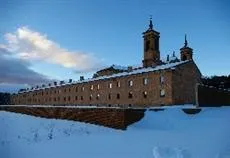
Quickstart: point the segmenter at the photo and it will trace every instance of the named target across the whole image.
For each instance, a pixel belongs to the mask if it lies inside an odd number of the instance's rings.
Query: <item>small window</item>
[[[92,100],[93,96],[91,93],[89,99]]]
[[[98,83],[97,87],[98,91],[100,89],[100,85]]]
[[[112,83],[109,83],[109,88],[112,88]]]
[[[84,91],[84,85],[82,88],[82,91]]]
[[[63,100],[66,101],[66,97],[64,97]]]
[[[75,100],[78,100],[78,96],[75,96]]]
[[[143,97],[146,98],[147,98],[147,91],[144,91],[143,93]]]
[[[96,99],[99,100],[100,96],[100,94],[97,94]]]
[[[120,99],[120,94],[118,92],[117,97],[117,99]]]
[[[75,90],[75,92],[78,92],[78,87],[76,87]]]
[[[111,97],[111,94],[109,93],[108,98],[110,101]]]
[[[54,102],[56,102],[56,98],[54,98]]]
[[[81,100],[83,100],[83,96],[81,96]]]
[[[160,91],[160,97],[165,97],[165,91],[166,90],[162,89]]]
[[[68,98],[68,101],[72,100],[71,99],[70,95]]]
[[[120,81],[117,82],[117,87],[120,87]]]
[[[164,82],[164,76],[161,75],[160,78],[160,83],[163,84]]]
[[[93,90],[94,86],[93,88],[93,85],[91,85],[90,90]]]
[[[147,85],[148,81],[148,79],[146,78],[143,79],[143,84],[146,85]]]
[[[133,94],[134,93],[130,92],[129,91],[128,98],[133,98]]]
[[[69,92],[71,92],[71,88],[69,88]]]
[[[131,79],[128,83],[130,88],[131,87],[133,86],[133,81]]]

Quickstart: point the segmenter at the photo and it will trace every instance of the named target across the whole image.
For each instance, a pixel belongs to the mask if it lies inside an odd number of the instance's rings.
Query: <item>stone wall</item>
[[[73,84],[47,88],[39,90],[35,90],[30,92],[26,92],[18,94],[12,96],[12,104],[17,105],[91,105],[114,105],[118,106],[123,105],[139,106],[144,107],[148,105],[152,106],[153,105],[155,106],[163,104],[165,105],[172,104],[171,94],[171,69],[167,70],[162,70],[151,72],[146,72],[146,73],[130,75],[112,78],[79,83],[75,83]],[[164,89],[166,93],[164,97],[160,97],[160,89]],[[164,77],[164,81],[162,84],[159,80],[162,75]],[[144,84],[144,79],[147,79],[147,84]],[[132,80],[132,86],[128,84]],[[130,98],[129,93],[133,94]],[[146,93],[146,96],[143,94]]]
[[[196,102],[196,95],[195,89],[197,84],[200,83],[201,83],[201,74],[198,68],[194,62],[193,61],[189,61],[191,62],[184,64],[179,67],[176,68],[172,74],[172,90],[173,104],[195,104]]]
[[[222,89],[217,88],[203,85],[197,85],[197,105],[201,107],[213,107],[218,106],[229,105],[230,107],[230,90]]]
[[[99,108],[89,107],[85,108],[69,107],[54,107],[48,106],[50,107],[38,106],[0,106],[0,111],[6,111],[25,114],[34,116],[47,118],[62,119],[71,120],[100,125],[117,129],[121,129],[123,130],[127,128],[127,126],[131,124],[140,120],[144,115],[145,110],[143,109],[137,109],[109,108]]]

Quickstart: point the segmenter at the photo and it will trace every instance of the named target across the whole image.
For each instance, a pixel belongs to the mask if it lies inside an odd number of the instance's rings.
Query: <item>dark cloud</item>
[[[30,64],[24,60],[12,57],[5,49],[1,48],[0,49],[0,84],[6,83],[9,84],[26,84],[31,85],[38,84],[46,82],[50,81],[49,80],[46,76],[40,74],[34,71],[29,68]]]

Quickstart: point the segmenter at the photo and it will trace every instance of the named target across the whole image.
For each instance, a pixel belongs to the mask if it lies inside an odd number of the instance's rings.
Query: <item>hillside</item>
[[[30,116],[6,112],[0,112],[0,152],[1,158],[48,158],[52,157],[59,158],[74,158],[78,157],[85,158],[125,158],[129,157],[136,158],[228,158],[230,155],[230,139],[228,139],[230,131],[229,123],[230,119],[229,115],[230,111],[230,107],[222,107],[220,108],[204,108],[201,113],[194,115],[186,115],[178,108],[169,108],[163,111],[155,112],[149,110],[145,112],[145,117],[140,121],[132,125],[125,131],[116,130],[88,124],[70,121],[39,118]]]

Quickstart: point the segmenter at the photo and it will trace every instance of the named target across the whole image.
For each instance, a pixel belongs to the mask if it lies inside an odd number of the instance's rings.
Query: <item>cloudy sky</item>
[[[230,12],[228,7],[230,4],[227,0],[218,1],[214,0],[186,0],[115,0],[99,0],[95,1],[89,0],[51,0],[47,1],[43,0],[20,0],[22,1],[13,0],[9,1],[0,1],[0,91],[8,91],[12,92],[22,87],[44,83],[53,82],[53,80],[67,80],[71,78],[77,81],[80,75],[91,77],[92,73],[102,67],[113,64],[124,65],[140,65],[142,60],[143,50],[142,32],[146,30],[148,26],[149,15],[152,15],[153,19],[154,28],[161,33],[160,45],[161,57],[163,58],[175,51],[179,56],[179,50],[183,45],[185,32],[188,38],[189,46],[194,49],[194,59],[201,71],[203,75],[226,75],[230,74]]]

